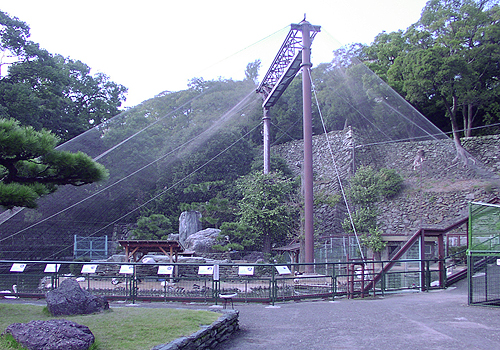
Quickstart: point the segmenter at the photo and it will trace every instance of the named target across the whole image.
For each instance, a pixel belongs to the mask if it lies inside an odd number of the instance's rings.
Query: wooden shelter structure
[[[170,257],[170,262],[177,262],[178,254],[185,250],[182,246],[179,241],[159,240],[118,240],[119,244],[125,248],[125,253],[128,261],[137,262],[145,255],[149,253],[155,252],[159,252],[164,254]]]
[[[282,253],[287,253],[290,257],[292,261],[292,263],[299,263],[300,246],[300,242],[293,242],[285,246],[273,248],[272,250],[275,251]],[[295,265],[292,265],[292,275],[295,275]]]
[[[284,246],[271,249],[273,250],[282,253],[288,253],[292,261],[292,263],[299,263],[300,243],[296,242],[294,242]]]

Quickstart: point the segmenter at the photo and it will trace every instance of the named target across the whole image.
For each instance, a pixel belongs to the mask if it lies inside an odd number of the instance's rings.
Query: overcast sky
[[[427,0],[352,0],[348,1],[332,0],[290,0],[286,1],[264,0],[241,1],[235,0],[144,0],[140,1],[116,0],[0,0],[0,10],[25,21],[31,27],[31,39],[49,51],[84,62],[96,72],[103,72],[116,82],[129,88],[126,106],[133,106],[166,90],[175,91],[185,89],[189,80],[194,77],[209,79],[222,78],[243,79],[246,64],[260,58],[264,64],[259,75],[264,75],[289,30],[290,23],[299,23],[306,13],[308,22],[322,27],[312,46],[312,63],[316,65],[331,58],[331,51],[342,45],[357,42],[368,44],[382,31],[390,32],[406,28],[417,21]]]

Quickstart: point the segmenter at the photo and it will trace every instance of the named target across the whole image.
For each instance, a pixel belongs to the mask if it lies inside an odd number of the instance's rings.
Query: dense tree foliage
[[[154,211],[164,213],[170,217],[172,222],[176,224],[181,211],[188,210],[199,210],[204,216],[204,224],[213,227],[219,227],[222,222],[234,219],[233,211],[234,203],[236,199],[234,193],[234,181],[250,172],[252,162],[256,153],[253,145],[236,133],[218,135],[210,139],[201,147],[182,158],[176,160],[163,170],[157,184],[158,191],[164,192],[156,202]],[[171,229],[176,232],[176,225]]]
[[[221,236],[226,237],[228,242],[225,249],[255,249],[270,254],[273,244],[284,245],[294,236],[298,222],[299,210],[297,203],[297,183],[292,179],[286,177],[281,173],[262,174],[262,172],[255,172],[240,179],[237,183],[238,188],[242,194],[242,198],[238,202],[239,209],[238,214],[239,220],[231,223],[222,224]]]
[[[206,81],[200,78],[193,78],[187,90],[175,92],[165,92],[124,113],[118,117],[105,123],[100,128],[103,136],[98,140],[105,145],[104,149],[113,148],[106,157],[108,161],[121,170],[111,174],[112,179],[117,181],[137,168],[146,167],[137,177],[140,181],[131,180],[126,186],[133,192],[140,188],[142,192],[141,202],[154,198],[150,204],[141,209],[139,217],[147,218],[154,214],[166,215],[170,223],[169,233],[177,232],[179,214],[185,210],[199,210],[203,215],[204,226],[219,227],[222,222],[234,220],[234,180],[250,172],[252,162],[257,154],[257,148],[251,137],[260,123],[261,114],[253,119],[253,111],[259,109],[257,96],[253,91],[255,83],[248,79],[244,81],[220,80]],[[235,104],[250,94],[254,101],[243,111],[235,110]],[[117,148],[113,145],[124,145]]]
[[[91,183],[105,179],[108,175],[106,169],[82,152],[74,153],[53,150],[60,140],[47,130],[37,131],[30,127],[22,127],[17,120],[0,119],[0,206],[10,209],[15,206],[35,208],[39,197],[55,191],[59,186],[68,184],[79,186]]]
[[[500,96],[499,76],[500,48],[500,8],[497,0],[430,0],[424,8],[420,20],[405,31],[379,34],[371,45],[355,52],[368,66],[417,107],[437,125],[443,129],[452,131],[457,147],[460,148],[460,135],[471,136],[473,127],[500,122],[499,110]]]
[[[168,218],[161,214],[153,214],[147,217],[145,216],[141,217],[137,222],[137,227],[132,232],[132,236],[134,239],[151,240],[158,240],[167,239],[170,232],[171,223]]]
[[[119,108],[124,100],[127,89],[123,86],[113,82],[106,75],[99,73],[92,75],[88,66],[80,61],[74,60],[50,53],[42,48],[37,44],[29,40],[29,26],[20,20],[0,11],[0,49],[2,56],[8,60],[0,63],[4,69],[0,77],[0,117],[17,119],[24,125],[29,125],[39,130],[43,128],[50,130],[57,135],[64,141],[74,137],[94,126],[116,115],[120,112]],[[8,73],[3,67],[8,66]]]

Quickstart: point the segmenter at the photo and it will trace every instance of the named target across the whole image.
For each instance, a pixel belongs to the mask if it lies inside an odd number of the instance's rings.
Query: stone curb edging
[[[239,312],[235,310],[223,310],[223,315],[210,325],[186,337],[179,338],[167,344],[163,344],[155,346],[150,350],[187,350],[208,349],[212,349],[220,343],[229,339],[231,335],[239,329]]]

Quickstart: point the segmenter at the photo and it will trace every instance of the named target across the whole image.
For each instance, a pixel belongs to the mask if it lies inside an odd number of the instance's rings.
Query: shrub
[[[383,168],[378,171],[379,179],[378,183],[379,189],[379,194],[383,197],[388,198],[392,198],[400,192],[402,188],[403,178],[393,169],[389,169]]]
[[[351,225],[354,224],[356,231],[362,233],[361,240],[364,245],[375,253],[381,252],[386,247],[386,242],[382,241],[382,234],[376,226],[377,211],[374,206],[374,203],[384,198],[391,198],[398,194],[402,188],[403,179],[395,170],[383,168],[376,172],[369,166],[364,167],[360,167],[350,181],[350,186],[349,195],[356,209],[352,214],[352,224],[348,218],[344,220],[342,225],[345,231],[350,232],[355,231]]]

